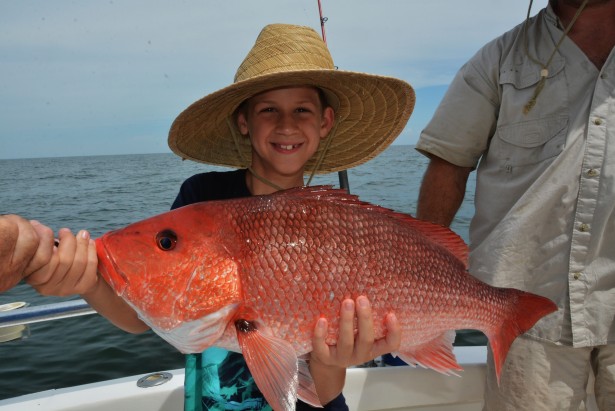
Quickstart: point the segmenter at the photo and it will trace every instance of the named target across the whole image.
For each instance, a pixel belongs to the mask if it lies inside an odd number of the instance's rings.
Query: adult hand
[[[36,221],[29,221],[17,215],[2,215],[0,219],[0,292],[5,291],[16,285],[20,280],[48,263],[52,256],[54,243],[53,232],[50,228],[43,225]]]
[[[63,228],[58,232],[59,245],[54,250],[48,263],[32,273],[26,278],[26,282],[43,295],[58,296],[67,296],[75,294],[86,294],[95,290],[99,283],[97,271],[97,258],[95,244],[87,231],[81,230],[75,237],[69,229]]]

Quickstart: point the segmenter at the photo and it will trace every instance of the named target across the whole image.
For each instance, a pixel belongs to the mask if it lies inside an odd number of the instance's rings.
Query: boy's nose
[[[279,132],[283,133],[287,133],[295,130],[296,128],[296,121],[293,116],[292,114],[283,114],[279,116],[277,124],[277,128]]]

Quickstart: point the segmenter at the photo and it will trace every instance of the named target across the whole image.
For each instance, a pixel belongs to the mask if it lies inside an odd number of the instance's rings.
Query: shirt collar
[[[548,23],[553,25],[558,28],[558,29],[563,30],[559,17],[556,14],[554,10],[552,5],[552,1],[549,1],[549,2],[546,8],[545,19]]]

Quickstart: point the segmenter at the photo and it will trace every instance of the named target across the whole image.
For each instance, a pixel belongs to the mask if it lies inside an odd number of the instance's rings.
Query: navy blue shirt
[[[194,410],[198,409],[215,411],[242,410],[267,411],[271,410],[255,383],[241,354],[213,347],[200,354],[187,355],[185,380],[186,396],[185,409]],[[171,209],[173,209],[197,202],[238,198],[252,196],[246,184],[246,169],[234,170],[236,171],[203,173],[192,176],[183,183]],[[328,411],[348,411],[344,396],[341,394],[322,408],[315,408],[299,400],[297,404],[297,411],[317,409]],[[201,400],[199,404],[195,404],[198,396]]]

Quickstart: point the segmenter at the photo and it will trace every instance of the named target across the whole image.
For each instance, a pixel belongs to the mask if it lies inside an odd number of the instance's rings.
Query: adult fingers
[[[8,290],[15,285],[22,279],[23,271],[33,256],[38,245],[38,236],[32,226],[24,219],[16,215],[5,215],[0,217],[0,291]]]
[[[38,270],[45,265],[48,264],[52,257],[54,249],[54,234],[52,229],[35,220],[31,220],[30,223],[38,237],[38,246],[34,255],[27,265],[24,270],[23,275],[25,277]]]

